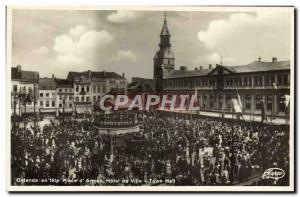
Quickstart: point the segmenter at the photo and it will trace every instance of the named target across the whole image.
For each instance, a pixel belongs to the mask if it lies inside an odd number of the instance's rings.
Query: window
[[[68,89],[65,89],[65,92],[68,92]]]
[[[69,97],[69,100],[73,100],[73,96],[71,94]]]
[[[46,93],[46,97],[49,97],[49,93]]]
[[[43,93],[40,93],[40,97],[43,97]]]
[[[86,102],[89,102],[89,98],[90,99],[88,95],[86,98]]]
[[[267,98],[267,111],[272,111],[272,98],[273,100],[272,95],[268,95]]]
[[[62,89],[59,89],[60,94],[62,91]]]
[[[76,86],[76,92],[80,91],[79,90],[79,86]]]
[[[32,88],[30,87],[28,87],[28,92],[31,96],[33,93]]]
[[[82,96],[81,99],[81,101],[84,101],[84,96]]]
[[[252,109],[251,108],[251,95],[246,95],[246,104],[245,108],[248,110]]]
[[[239,78],[236,78],[236,86],[241,86],[242,84],[242,80],[239,76]]]
[[[76,102],[79,102],[79,97],[77,95],[76,100]]]
[[[288,75],[286,74],[282,74],[284,75],[278,75],[278,85],[288,85]]]
[[[43,107],[43,101],[40,101],[40,106]]]
[[[49,107],[49,101],[46,101],[46,107]]]
[[[286,108],[285,103],[285,96],[284,95],[280,95],[279,100],[279,112],[285,112],[285,106]]]
[[[231,99],[231,95],[227,95],[226,98],[226,108],[230,109],[232,107],[231,104],[232,106]]]
[[[233,80],[232,79],[228,79],[227,82],[227,86],[229,87],[233,86]]]
[[[52,107],[55,107],[55,101],[52,101]]]
[[[262,99],[261,95],[256,95],[256,110],[260,110],[262,106]]]
[[[96,99],[96,96],[93,96],[93,100],[95,103]]]
[[[215,101],[214,96],[213,94],[210,94],[210,106],[208,106],[212,109],[214,105]]]
[[[265,79],[265,85],[267,86],[271,86],[274,82],[275,84],[275,79],[274,75],[268,75],[270,76],[266,76]]]
[[[62,108],[62,104],[59,104],[59,108]]]
[[[70,109],[72,106],[71,102],[69,105]]]
[[[53,99],[56,95],[56,93],[52,93],[52,94]]]
[[[89,86],[86,87],[87,92],[89,92]]]
[[[18,89],[17,85],[14,85],[13,88],[13,92],[17,92],[18,90]]]
[[[223,108],[223,97],[224,96],[220,95],[218,97],[218,108],[221,109]]]
[[[59,99],[62,100],[62,95],[59,95]]]
[[[22,93],[26,93],[26,86],[25,86],[23,87],[22,88]]]
[[[203,96],[203,106],[205,109],[207,102],[207,96]]]
[[[84,87],[81,87],[81,93],[85,92],[84,91]]]
[[[98,87],[94,85],[93,88],[93,93],[96,93],[96,87]]]
[[[252,86],[252,78],[250,77],[244,77],[244,86]]]
[[[255,86],[262,86],[262,77],[261,76],[257,76],[256,78],[255,76]]]

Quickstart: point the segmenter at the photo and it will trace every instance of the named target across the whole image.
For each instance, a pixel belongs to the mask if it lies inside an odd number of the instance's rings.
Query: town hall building
[[[260,58],[246,65],[238,65],[230,66],[219,64],[215,66],[209,65],[207,69],[202,66],[193,70],[189,70],[184,66],[180,66],[179,70],[175,70],[175,56],[171,48],[171,44],[170,39],[171,35],[167,25],[167,20],[165,15],[163,26],[160,36],[159,50],[156,53],[154,59],[154,69],[155,91],[160,94],[187,94],[191,95],[197,93],[197,95],[200,107],[200,111],[225,112],[234,112],[232,100],[240,97],[242,110],[244,114],[261,114],[263,106],[267,116],[287,116],[288,110],[286,96],[290,94],[290,61],[278,61],[275,56],[269,61],[265,61]]]

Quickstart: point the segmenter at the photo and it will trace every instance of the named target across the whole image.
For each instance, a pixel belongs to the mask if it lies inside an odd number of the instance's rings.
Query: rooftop
[[[14,80],[30,81],[34,82],[38,82],[39,78],[39,73],[34,71],[25,71],[21,70],[21,66],[16,66],[18,67],[12,67],[11,70],[11,78]]]
[[[219,65],[216,67],[209,69],[187,70],[174,70],[170,75],[165,78],[167,79],[184,78],[195,77],[199,77],[208,75],[216,70],[217,67],[221,67],[228,71],[229,74],[234,73],[246,73],[263,72],[274,71],[289,70],[290,68],[290,61],[288,60],[286,61],[275,61],[269,62],[257,61],[244,65],[231,66]]]
[[[54,79],[50,78],[48,78],[44,77],[46,78],[40,78],[39,81],[39,89],[42,90],[54,90],[56,89],[56,85]]]

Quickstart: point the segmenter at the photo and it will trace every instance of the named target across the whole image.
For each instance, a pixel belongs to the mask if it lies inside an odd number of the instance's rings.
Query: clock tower
[[[174,69],[175,65],[175,61],[174,54],[171,48],[170,37],[171,37],[170,33],[168,29],[167,22],[166,12],[165,11],[163,27],[160,36],[159,50],[156,53],[154,59],[154,73],[155,87],[157,92],[162,91],[163,87],[162,82],[163,82],[163,78],[169,75]]]

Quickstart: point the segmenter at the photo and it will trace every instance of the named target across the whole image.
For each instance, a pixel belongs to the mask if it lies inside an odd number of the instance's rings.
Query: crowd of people
[[[57,120],[43,126],[27,127],[14,126],[11,131],[11,167],[13,185],[233,185],[245,183],[250,181],[249,185],[289,185],[289,127],[285,125],[271,125],[232,120],[184,115],[177,115],[172,112],[127,112],[117,113],[104,120],[121,120],[125,123],[140,123],[140,131],[114,135],[102,134],[98,132],[95,122],[91,120],[79,121],[71,117]],[[286,175],[280,180],[267,179],[262,176],[265,169],[276,167],[283,169]],[[120,126],[120,122],[114,125]],[[127,122],[126,117],[130,118]]]

